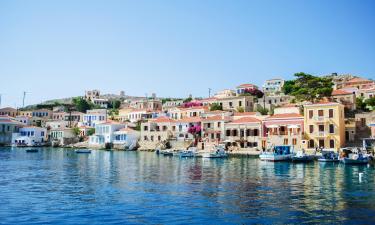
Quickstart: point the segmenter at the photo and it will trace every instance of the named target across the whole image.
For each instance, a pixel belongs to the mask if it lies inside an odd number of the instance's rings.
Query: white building
[[[107,110],[105,109],[96,109],[94,110],[87,110],[86,114],[84,114],[83,119],[83,125],[93,127],[95,127],[97,123],[98,124],[103,123],[107,121]]]
[[[123,128],[119,130],[114,132],[114,137],[113,144],[120,145],[124,145],[124,148],[126,149],[133,150],[136,146],[137,148],[137,143],[140,138],[140,132],[134,130],[129,128]]]
[[[0,116],[0,145],[10,145],[12,140],[12,134],[15,133],[19,132],[19,129],[25,125],[16,120],[11,117],[7,116]]]
[[[263,91],[264,93],[272,95],[277,94],[277,93],[282,91],[282,87],[283,87],[285,81],[282,79],[276,78],[274,79],[266,80],[264,84],[263,85]]]
[[[109,121],[111,122],[107,122],[95,125],[95,134],[89,137],[89,145],[92,146],[101,146],[107,143],[113,143],[115,136],[114,132],[118,131],[126,127],[126,124]]]
[[[37,127],[33,126],[28,126],[20,128],[18,133],[13,133],[12,138],[12,144],[16,146],[33,146],[42,145],[46,142],[47,138],[47,132],[46,128]]]

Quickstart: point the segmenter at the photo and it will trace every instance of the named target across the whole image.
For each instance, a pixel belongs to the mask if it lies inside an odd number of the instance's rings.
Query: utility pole
[[[23,94],[23,102],[22,106],[24,109],[25,104],[25,100],[27,92],[24,91]]]
[[[211,96],[211,90],[213,89],[209,88],[208,87],[209,93],[209,99]]]
[[[0,94],[0,107],[1,109],[2,98],[2,94]]]

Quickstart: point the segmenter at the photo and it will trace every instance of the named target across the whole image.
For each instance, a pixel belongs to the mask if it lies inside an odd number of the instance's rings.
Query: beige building
[[[225,139],[228,143],[227,145],[235,149],[243,149],[250,148],[257,149],[261,145],[262,123],[261,121],[253,117],[244,117],[237,119],[225,124]]]
[[[252,112],[254,109],[254,97],[250,96],[236,96],[238,97],[233,97],[218,99],[215,101],[220,105],[221,105],[223,110],[230,111],[238,111],[239,108],[241,108],[246,112]]]
[[[332,93],[332,101],[337,102],[343,104],[345,108],[352,110],[355,110],[356,108],[356,95],[354,92],[350,92],[345,90],[337,89],[339,90],[334,90]]]
[[[9,107],[5,107],[7,108],[1,108],[0,111],[0,116],[5,116],[16,117],[17,115],[18,114],[16,109]]]
[[[317,148],[331,149],[337,151],[345,145],[345,130],[344,111],[344,107],[342,104],[334,102],[321,102],[323,103],[310,104],[304,105],[305,134],[305,140],[303,144],[305,149],[312,151]]]
[[[162,142],[168,140],[173,137],[174,137],[174,133],[176,129],[175,124],[175,120],[171,119],[167,117],[161,117],[154,119],[150,119],[150,120],[141,124],[141,141],[156,142]]]
[[[225,136],[225,123],[229,122],[232,118],[227,116],[223,115],[218,115],[205,118],[202,119],[201,126],[202,126],[201,137],[202,137],[204,142],[214,142],[218,143],[224,140]]]

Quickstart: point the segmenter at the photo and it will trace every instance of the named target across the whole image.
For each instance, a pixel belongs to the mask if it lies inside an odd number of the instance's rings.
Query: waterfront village
[[[315,76],[298,72],[292,81],[278,78],[268,80],[260,87],[250,83],[240,84],[204,98],[189,96],[185,98],[160,98],[155,94],[145,97],[126,96],[124,91],[118,94],[101,95],[100,90],[87,90],[84,96],[72,98],[64,101],[51,101],[40,104],[17,109],[8,107],[0,109],[0,144],[4,146],[44,146],[98,149],[137,150],[168,150],[172,151],[185,150],[193,147],[199,152],[211,152],[221,145],[227,154],[257,155],[275,146],[289,146],[294,152],[299,151],[313,154],[320,150],[329,150],[335,153],[346,147],[359,147],[373,153],[375,136],[375,84],[373,80],[351,75],[335,73],[323,76]]]

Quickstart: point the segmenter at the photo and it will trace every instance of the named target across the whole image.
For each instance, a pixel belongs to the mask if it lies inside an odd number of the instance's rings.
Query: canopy
[[[291,128],[293,129],[294,128],[300,128],[300,126],[298,125],[289,125],[286,127]]]
[[[279,125],[270,125],[268,126],[266,127],[268,128],[279,128]]]

